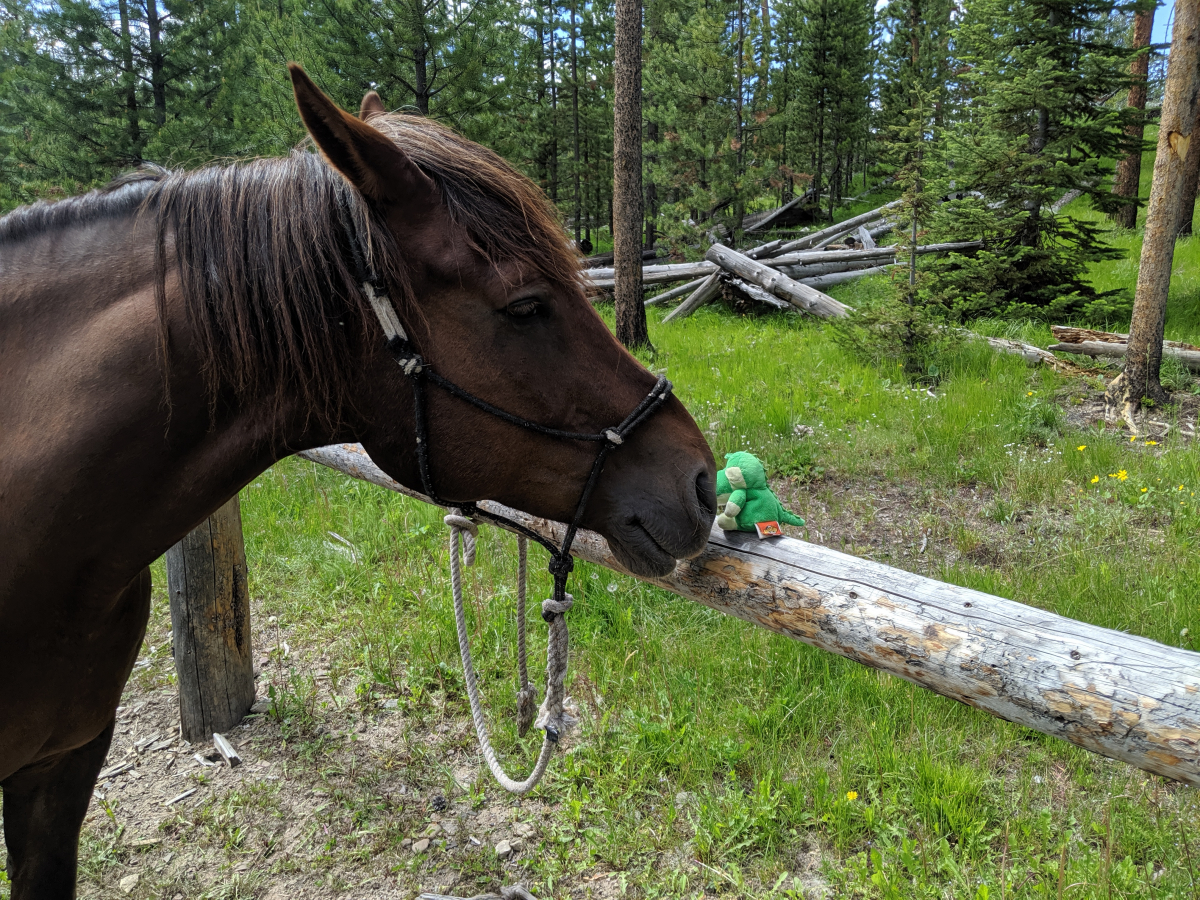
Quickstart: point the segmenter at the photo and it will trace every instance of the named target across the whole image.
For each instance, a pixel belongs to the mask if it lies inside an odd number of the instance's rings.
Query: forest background
[[[1131,291],[1097,291],[1086,276],[1088,265],[1119,255],[1097,223],[1050,210],[1055,200],[1073,190],[1110,215],[1123,202],[1110,192],[1116,158],[1142,149],[1141,112],[1127,104],[1132,59],[1153,50],[1134,47],[1133,18],[1147,3],[1094,0],[755,0],[649,0],[644,4],[643,131],[645,246],[694,259],[713,238],[738,245],[744,217],[812,191],[815,218],[832,218],[843,201],[880,187],[907,196],[902,233],[924,238],[986,239],[985,252],[937,260],[918,288],[927,306],[958,319],[984,315],[1117,321],[1128,315]],[[586,250],[611,246],[614,7],[609,2],[476,0],[3,0],[0,11],[0,208],[77,193],[147,161],[170,167],[284,153],[303,137],[283,65],[297,59],[335,100],[354,110],[364,90],[376,88],[390,107],[436,117],[493,148],[541,184],[562,211],[565,227]],[[1150,74],[1150,108],[1155,107],[1165,65],[1157,58]]]

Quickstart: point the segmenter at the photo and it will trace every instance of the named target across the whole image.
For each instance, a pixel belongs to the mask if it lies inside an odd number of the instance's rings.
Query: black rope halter
[[[386,347],[413,386],[415,434],[419,470],[424,492],[432,501],[444,507],[458,507],[467,518],[479,517],[505,526],[542,545],[551,554],[548,569],[554,580],[554,599],[560,603],[565,595],[566,582],[574,566],[571,548],[587,505],[609,453],[622,444],[627,436],[660,408],[672,391],[672,382],[660,375],[653,388],[631,413],[618,425],[598,433],[573,432],[545,426],[505,411],[470,393],[434,371],[413,345],[397,316],[386,289],[378,275],[367,263],[357,236],[347,219],[343,218],[356,276],[386,335]],[[429,436],[425,405],[427,383],[431,383],[457,398],[511,425],[558,439],[601,443],[560,547],[517,521],[482,509],[473,501],[455,503],[442,499],[434,488],[429,469]],[[555,613],[544,614],[543,618],[550,622]]]

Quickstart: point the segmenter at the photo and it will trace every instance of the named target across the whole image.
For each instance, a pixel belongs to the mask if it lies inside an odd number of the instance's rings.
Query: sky
[[[1166,0],[1166,2],[1159,6],[1156,12],[1152,36],[1152,43],[1159,44],[1170,44],[1170,28],[1173,23],[1175,0]]]

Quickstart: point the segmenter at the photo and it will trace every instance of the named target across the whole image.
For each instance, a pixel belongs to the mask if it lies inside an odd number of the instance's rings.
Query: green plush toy
[[[770,522],[793,525],[804,525],[806,521],[785,509],[769,487],[763,465],[755,456],[747,452],[726,454],[726,468],[718,472],[716,488],[718,509],[722,510],[716,521],[721,530],[755,532],[757,523]]]

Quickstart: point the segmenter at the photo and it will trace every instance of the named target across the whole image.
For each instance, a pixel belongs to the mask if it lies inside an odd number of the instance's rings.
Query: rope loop
[[[544,775],[554,749],[562,734],[573,722],[563,711],[568,649],[567,625],[563,616],[557,614],[549,629],[546,697],[540,707],[535,725],[545,731],[542,747],[532,773],[520,783],[509,777],[500,764],[491,745],[469,643],[462,589],[461,565],[473,562],[477,524],[455,511],[445,517],[446,524],[450,526],[450,552],[451,584],[458,641],[472,717],[481,751],[493,776],[509,792],[523,795],[535,788]],[[536,699],[536,689],[528,682],[525,648],[526,542],[519,537],[518,602],[518,651],[521,685],[518,695],[518,731],[523,734],[533,716],[532,707]],[[566,594],[563,604],[549,599],[545,602],[565,612],[574,601]]]

